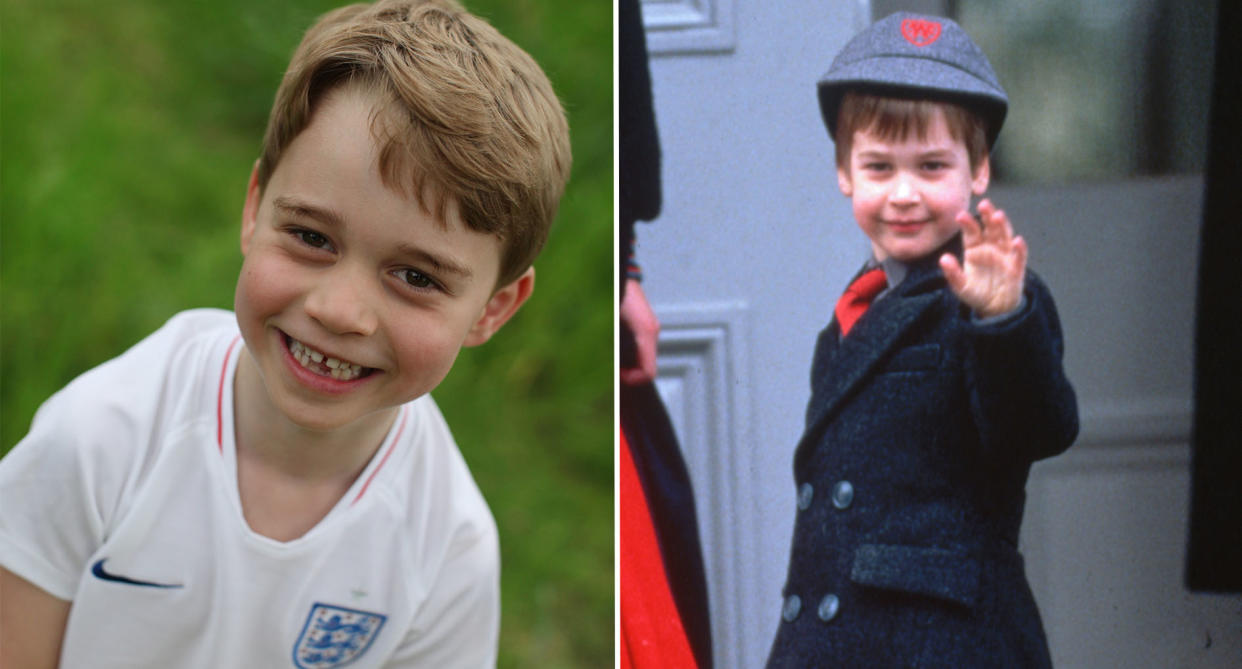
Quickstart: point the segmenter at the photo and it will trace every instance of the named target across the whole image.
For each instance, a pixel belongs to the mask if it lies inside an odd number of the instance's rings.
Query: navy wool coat
[[[796,449],[794,469],[798,508],[779,627],[769,659],[768,667],[902,667],[1049,667],[1046,638],[1017,547],[1029,467],[1033,461],[1062,452],[1075,440],[1078,428],[1076,396],[1062,369],[1062,335],[1053,300],[1045,285],[1031,272],[1025,279],[1025,303],[1016,315],[997,324],[979,324],[948,289],[934,253],[914,265],[903,282],[872,305],[842,342],[835,319],[819,336],[812,368],[812,393],[807,412],[806,431]],[[946,248],[960,253],[960,238]]]

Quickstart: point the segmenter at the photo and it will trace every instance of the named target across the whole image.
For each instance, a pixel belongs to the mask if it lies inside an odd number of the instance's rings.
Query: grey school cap
[[[985,55],[958,24],[946,18],[904,13],[895,13],[875,23],[847,43],[818,82],[818,92],[821,111],[830,134],[835,138],[838,108],[845,90],[859,90],[900,97],[915,97],[956,102],[981,115],[985,122],[989,147],[994,144],[1007,112],[1008,99]]]

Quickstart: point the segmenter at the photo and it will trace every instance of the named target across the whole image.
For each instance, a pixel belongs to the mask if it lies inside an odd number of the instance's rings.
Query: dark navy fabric
[[[904,281],[872,305],[842,341],[835,320],[820,334],[814,357],[805,434],[796,448],[791,507],[798,507],[784,598],[798,597],[799,611],[791,620],[781,619],[768,667],[1049,667],[1050,662],[1043,629],[1017,547],[1028,470],[1033,461],[1060,453],[1071,445],[1078,431],[1076,396],[1062,369],[1062,333],[1051,295],[1037,275],[1027,272],[1024,304],[1018,314],[999,323],[980,325],[949,290],[937,263],[939,251],[916,263]],[[958,237],[945,250],[961,251]]]
[[[618,5],[618,166],[619,172],[618,265],[620,294],[624,299],[628,256],[634,245],[635,225],[640,220],[649,221],[658,217],[662,206],[661,151],[653,103],[649,66],[641,9],[637,0],[621,0]],[[633,366],[633,336],[624,330],[621,339],[623,366]]]

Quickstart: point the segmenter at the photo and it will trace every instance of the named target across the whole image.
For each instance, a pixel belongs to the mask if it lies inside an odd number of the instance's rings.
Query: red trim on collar
[[[233,350],[241,339],[240,333],[234,339],[227,349],[220,376],[217,399],[217,440],[218,450],[222,455],[223,451],[223,396],[225,380],[226,380],[229,363]]]
[[[384,466],[398,443],[407,421],[409,411],[408,408],[403,407],[401,411],[401,421],[387,449],[376,467],[364,483],[357,495],[351,502],[351,506],[357,503],[362,497],[375,477]]]

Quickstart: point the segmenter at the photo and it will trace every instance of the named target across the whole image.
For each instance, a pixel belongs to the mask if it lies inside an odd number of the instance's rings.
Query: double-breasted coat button
[[[849,481],[843,480],[835,484],[832,491],[832,502],[835,507],[842,510],[847,509],[852,503],[854,495],[854,489],[852,485]]]
[[[801,608],[801,601],[799,595],[789,595],[784,602],[782,612],[782,618],[787,622],[791,622],[797,618]]]
[[[814,492],[813,487],[810,483],[802,483],[798,491],[797,506],[799,510],[804,510],[808,509],[812,501]]]
[[[823,622],[828,622],[835,618],[839,610],[840,605],[839,598],[833,594],[827,594],[821,601],[817,611],[818,616]]]

